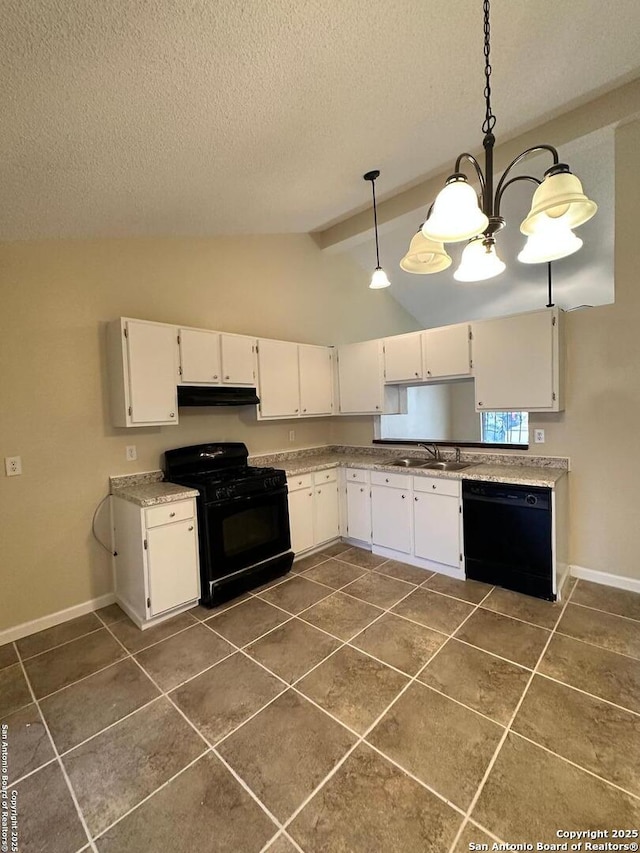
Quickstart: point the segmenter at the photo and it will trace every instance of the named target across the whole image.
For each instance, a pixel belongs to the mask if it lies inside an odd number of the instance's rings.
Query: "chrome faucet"
[[[460,447],[455,447],[455,460],[458,464],[461,460],[461,451]]]
[[[433,442],[431,445],[423,443],[419,443],[416,445],[425,449],[433,456],[435,460],[440,461],[441,458],[439,449],[437,445]]]

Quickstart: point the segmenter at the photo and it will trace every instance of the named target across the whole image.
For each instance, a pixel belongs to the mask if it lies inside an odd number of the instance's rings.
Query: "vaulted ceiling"
[[[0,33],[0,238],[306,232],[369,205],[369,190],[360,177],[369,167],[383,170],[378,186],[382,198],[447,165],[453,153],[478,144],[483,113],[482,0],[298,0],[103,0],[3,0]],[[496,133],[502,139],[640,74],[640,4],[635,0],[617,0],[605,10],[598,0],[494,0],[492,11],[494,108],[498,118]]]

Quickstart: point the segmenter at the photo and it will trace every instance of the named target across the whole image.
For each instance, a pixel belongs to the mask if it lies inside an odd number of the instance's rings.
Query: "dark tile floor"
[[[115,605],[0,648],[0,717],[8,746],[9,787],[17,792],[21,853],[164,853],[168,850],[239,853],[425,853],[463,853],[473,843],[557,842],[556,830],[638,828],[640,814],[640,596],[579,580],[566,603],[554,605],[474,582],[460,582],[339,544],[295,563],[293,574],[214,611],[198,608],[141,633]]]

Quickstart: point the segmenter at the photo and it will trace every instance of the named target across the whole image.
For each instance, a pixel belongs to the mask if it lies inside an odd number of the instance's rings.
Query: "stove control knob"
[[[527,504],[532,506],[537,504],[537,498],[535,495],[529,494],[526,497],[526,502]]]

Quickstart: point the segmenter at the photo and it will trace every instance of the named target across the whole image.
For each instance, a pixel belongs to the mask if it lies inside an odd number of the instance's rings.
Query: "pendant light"
[[[376,247],[376,267],[373,273],[371,281],[369,285],[369,289],[382,289],[390,286],[390,282],[385,272],[380,266],[378,233],[376,200],[375,191],[375,181],[380,175],[380,170],[373,170],[364,174],[363,179],[371,182],[373,203],[375,241]]]
[[[419,274],[428,274],[438,272],[448,268],[453,261],[444,248],[443,243],[432,240],[424,236],[421,227],[412,239],[407,253],[400,262],[400,266],[404,271]]]
[[[493,152],[496,140],[493,131],[496,121],[491,105],[490,22],[490,0],[483,0],[485,76],[485,118],[482,126],[485,157],[484,170],[474,156],[466,152],[459,155],[455,163],[454,171],[438,194],[421,229],[423,237],[440,245],[445,255],[443,243],[470,240],[463,252],[460,266],[453,277],[460,281],[480,281],[499,275],[506,267],[496,254],[496,235],[506,225],[500,210],[503,193],[511,185],[520,181],[531,181],[537,185],[529,212],[519,228],[529,239],[517,258],[524,263],[546,263],[572,254],[582,246],[582,241],[571,231],[590,219],[597,212],[597,204],[587,197],[578,178],[572,174],[568,165],[560,162],[557,150],[552,145],[542,144],[528,148],[513,159],[500,178],[494,194]],[[526,157],[542,152],[549,153],[554,161],[541,180],[529,175],[520,174],[510,177],[512,170]],[[446,268],[434,261],[421,264],[411,260],[415,256],[414,239],[401,265],[407,272],[434,273]],[[472,166],[479,185],[479,196],[461,169],[464,160]]]

